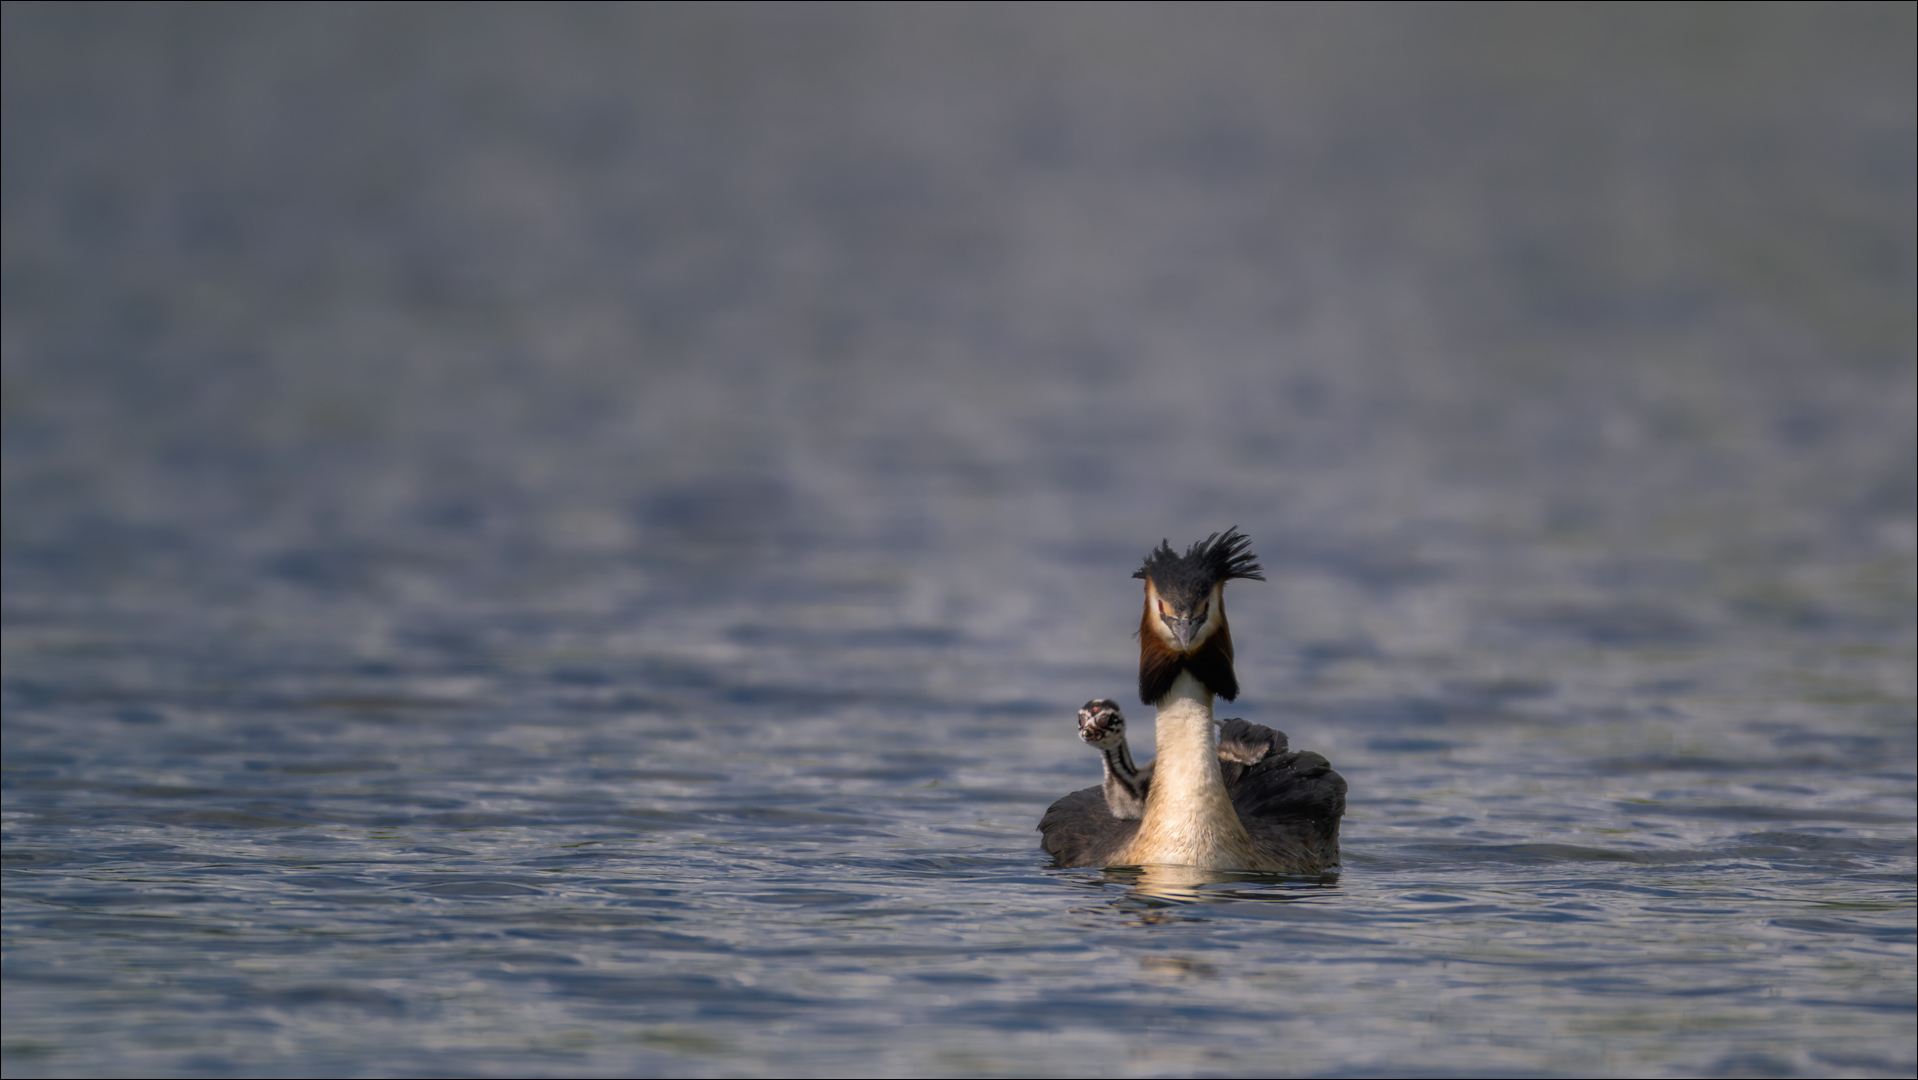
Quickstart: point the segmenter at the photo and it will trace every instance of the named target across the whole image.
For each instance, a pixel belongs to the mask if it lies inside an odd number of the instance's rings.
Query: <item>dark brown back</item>
[[[1325,873],[1339,868],[1338,825],[1345,808],[1346,783],[1322,756],[1312,752],[1289,752],[1286,734],[1239,719],[1227,719],[1220,728],[1220,757],[1227,793],[1264,861],[1292,873]],[[1107,866],[1137,833],[1140,820],[1115,818],[1108,810],[1102,786],[1076,791],[1053,803],[1039,822],[1043,848],[1062,866]],[[1140,773],[1149,783],[1150,763]]]

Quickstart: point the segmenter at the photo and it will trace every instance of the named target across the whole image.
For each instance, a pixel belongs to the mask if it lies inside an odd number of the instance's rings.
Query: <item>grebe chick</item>
[[[1117,819],[1134,820],[1142,817],[1147,789],[1150,783],[1151,763],[1143,772],[1134,765],[1126,738],[1124,717],[1117,703],[1110,699],[1094,699],[1079,710],[1078,721],[1080,738],[1102,752],[1105,774],[1102,790],[1108,811]]]
[[[1232,529],[1191,545],[1181,557],[1164,541],[1133,577],[1145,579],[1139,683],[1142,701],[1157,706],[1157,756],[1142,769],[1134,766],[1125,740],[1123,715],[1114,701],[1096,698],[1079,711],[1080,736],[1103,753],[1105,780],[1101,786],[1075,792],[1053,803],[1039,823],[1043,847],[1063,866],[1164,864],[1223,870],[1325,873],[1339,869],[1338,828],[1347,785],[1320,754],[1289,751],[1285,734],[1238,719],[1214,722],[1214,698],[1236,698],[1233,647],[1223,605],[1223,584],[1233,578],[1265,580],[1245,537]]]

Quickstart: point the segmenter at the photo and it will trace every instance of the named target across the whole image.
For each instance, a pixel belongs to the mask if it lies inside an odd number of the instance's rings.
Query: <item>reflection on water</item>
[[[6,1075],[1910,1075],[1914,1069],[1913,180],[1910,7],[1660,8],[620,8],[508,9],[478,20],[410,8],[220,9],[6,5],[3,671]],[[1047,866],[1033,824],[1053,798],[1098,780],[1072,710],[1133,685],[1141,556],[1238,524],[1269,575],[1233,593],[1241,714],[1329,757],[1352,787],[1338,879]]]
[[[1287,902],[1312,898],[1318,891],[1336,888],[1337,874],[1312,877],[1290,877],[1258,873],[1209,870],[1184,866],[1147,865],[1136,867],[1111,867],[1102,871],[1102,882],[1109,887],[1124,888],[1128,901],[1140,901],[1153,908],[1166,903],[1235,902]]]

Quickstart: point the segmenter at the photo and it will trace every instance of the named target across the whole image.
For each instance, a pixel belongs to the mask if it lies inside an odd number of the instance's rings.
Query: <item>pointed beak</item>
[[[1182,651],[1189,651],[1194,636],[1202,624],[1202,620],[1190,617],[1180,618],[1162,614],[1161,618],[1172,632]]]

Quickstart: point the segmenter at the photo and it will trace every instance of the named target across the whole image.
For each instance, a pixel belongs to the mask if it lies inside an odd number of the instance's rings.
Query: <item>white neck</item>
[[[1249,869],[1254,866],[1250,838],[1227,796],[1218,757],[1217,733],[1213,715],[1214,695],[1189,672],[1182,672],[1158,706],[1156,725],[1157,757],[1139,832],[1125,854],[1124,863],[1183,865],[1214,869]]]

